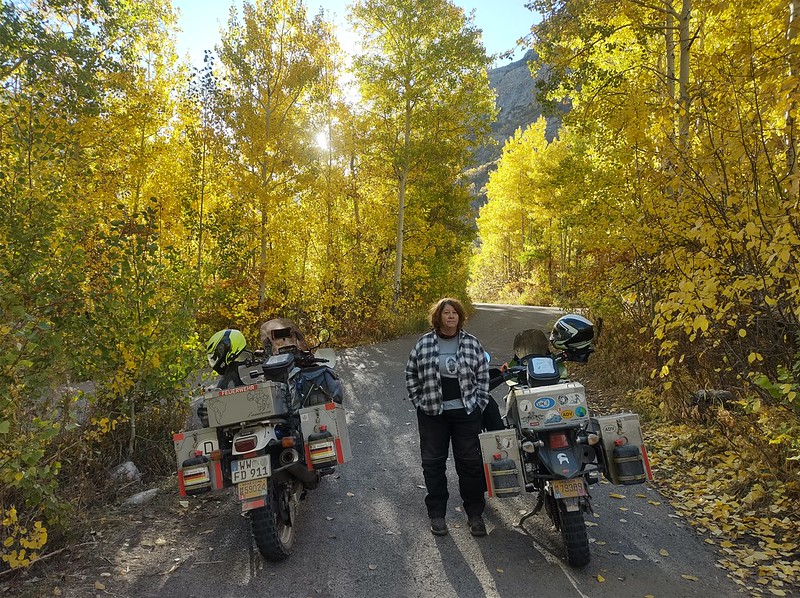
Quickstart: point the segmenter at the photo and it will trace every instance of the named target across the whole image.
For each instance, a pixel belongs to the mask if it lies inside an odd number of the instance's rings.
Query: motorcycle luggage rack
[[[532,474],[528,473],[530,474],[526,474],[526,478],[531,479],[543,480],[547,481],[559,479],[566,479],[552,474]],[[603,469],[596,465],[592,463],[586,465],[585,469],[581,473],[581,478],[586,474],[597,472],[599,473],[603,473]]]

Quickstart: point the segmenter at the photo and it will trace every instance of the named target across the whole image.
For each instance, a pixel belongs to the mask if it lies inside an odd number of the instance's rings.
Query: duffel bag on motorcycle
[[[300,369],[294,373],[290,385],[292,392],[292,409],[297,410],[304,407],[319,405],[329,402],[341,404],[343,400],[343,388],[338,376],[332,369],[325,365]]]

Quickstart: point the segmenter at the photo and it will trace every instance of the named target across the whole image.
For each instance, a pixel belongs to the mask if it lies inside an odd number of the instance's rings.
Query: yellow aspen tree
[[[310,149],[314,139],[309,113],[312,90],[319,82],[330,42],[320,15],[308,20],[305,5],[299,0],[258,0],[254,3],[244,2],[241,18],[234,9],[218,50],[226,87],[218,109],[229,157],[234,199],[230,205],[228,218],[238,218],[243,227],[230,222],[216,232],[229,238],[222,238],[219,243],[243,243],[236,255],[227,251],[225,269],[232,274],[243,269],[244,281],[249,271],[255,270],[257,286],[257,319],[263,319],[271,300],[279,307],[286,302],[282,280],[301,277],[297,260],[306,250],[305,241],[282,216],[292,213],[291,204],[302,200],[312,158]],[[276,281],[269,297],[267,284]],[[246,261],[249,255],[253,256],[252,268]]]
[[[461,264],[466,282],[465,251],[448,252],[438,233],[422,227],[415,256],[403,250],[410,219],[421,216],[418,208],[447,217],[428,219],[429,224],[448,224],[439,230],[455,249],[465,248],[463,230],[457,223],[466,213],[468,198],[465,190],[459,187],[458,180],[469,158],[468,148],[481,144],[493,117],[493,98],[486,71],[490,62],[472,20],[449,0],[361,0],[352,7],[352,22],[361,36],[364,53],[356,57],[354,69],[369,121],[371,162],[391,182],[396,201],[396,230],[391,301],[395,311],[401,298],[404,260],[414,260],[417,280],[437,281],[437,276],[423,276],[422,271],[435,272],[435,261],[455,260],[451,267]],[[432,288],[424,291],[424,301],[438,291]],[[415,303],[419,299],[406,295],[405,299]],[[411,206],[411,198],[420,206]]]

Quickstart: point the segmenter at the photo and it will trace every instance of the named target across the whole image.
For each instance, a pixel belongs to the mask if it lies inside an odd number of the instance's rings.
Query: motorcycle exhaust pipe
[[[290,465],[299,461],[300,459],[299,453],[293,448],[289,448],[281,452],[279,456],[279,462],[281,466],[285,466]]]
[[[276,481],[281,482],[287,481],[289,476],[293,477],[301,481],[306,489],[315,489],[319,483],[319,477],[315,471],[309,471],[301,461],[299,453],[294,448],[290,448],[283,451],[279,456],[280,467],[273,471],[273,477]]]

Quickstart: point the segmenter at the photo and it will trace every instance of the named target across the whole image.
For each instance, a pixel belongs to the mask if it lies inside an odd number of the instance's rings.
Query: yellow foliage
[[[15,507],[5,510],[3,522],[3,533],[6,537],[3,543],[4,550],[0,554],[0,559],[13,569],[28,567],[38,559],[38,551],[44,547],[48,539],[47,530],[41,521],[34,521],[31,531],[19,524]]]
[[[83,433],[84,439],[91,442],[99,442],[103,437],[116,430],[119,424],[130,420],[127,416],[111,419],[109,417],[91,418]]]
[[[650,453],[660,491],[669,497],[673,507],[703,535],[706,542],[713,541],[725,557],[719,562],[742,580],[752,581],[757,577],[769,583],[800,583],[800,563],[791,560],[800,539],[800,512],[797,505],[797,489],[788,484],[775,483],[753,460],[753,455],[726,447],[724,438],[704,430],[683,426],[666,425],[648,428],[647,438],[655,445]]]

